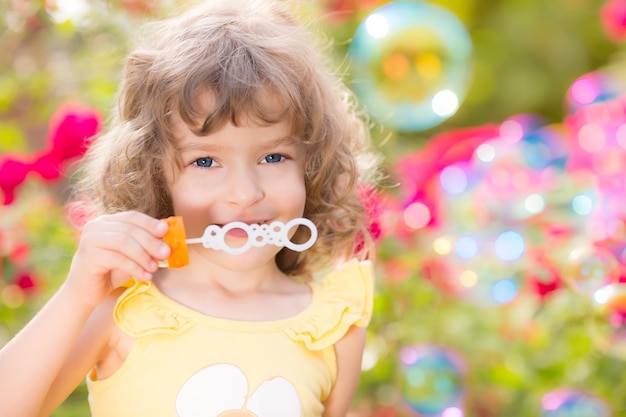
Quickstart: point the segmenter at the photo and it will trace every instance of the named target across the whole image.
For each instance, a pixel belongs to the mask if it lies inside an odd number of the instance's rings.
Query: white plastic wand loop
[[[246,251],[252,247],[259,247],[270,244],[281,247],[286,247],[292,250],[301,252],[310,248],[316,241],[318,234],[316,226],[311,220],[304,218],[295,218],[285,224],[279,221],[275,221],[269,224],[248,224],[238,221],[229,223],[221,227],[216,225],[209,225],[201,238],[186,239],[186,244],[195,244],[200,243],[206,248],[217,250],[222,250],[231,254],[240,254]],[[228,232],[235,229],[242,229],[247,235],[248,239],[244,245],[237,247],[232,247],[228,246],[224,239]],[[291,228],[302,225],[310,229],[310,238],[304,243],[300,244],[296,244],[290,241],[288,234]]]

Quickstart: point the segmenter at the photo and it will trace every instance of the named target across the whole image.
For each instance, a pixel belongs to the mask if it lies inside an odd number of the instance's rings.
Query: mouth
[[[251,226],[259,226],[271,223],[267,220],[241,220],[218,225],[221,229],[227,228],[225,236],[236,238],[254,238],[252,231]],[[248,227],[241,226],[239,227],[232,227],[233,223],[241,223],[247,225]]]
[[[223,228],[232,224],[233,223],[241,223],[245,224],[249,226],[256,225],[270,224],[272,222],[269,220],[250,220],[252,221],[244,220],[237,220],[226,223],[216,223],[215,225],[221,227],[219,228]]]

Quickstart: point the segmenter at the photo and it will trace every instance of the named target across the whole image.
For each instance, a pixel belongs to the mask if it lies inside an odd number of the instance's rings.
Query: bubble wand
[[[179,268],[189,264],[188,251],[187,245],[194,244],[201,244],[208,249],[219,250],[235,255],[243,253],[253,247],[259,247],[267,245],[273,245],[301,252],[310,248],[315,242],[317,238],[317,228],[313,222],[305,218],[295,218],[286,223],[275,221],[269,224],[249,224],[237,221],[229,223],[223,226],[210,225],[206,228],[202,237],[186,239],[183,220],[181,216],[172,216],[163,220],[169,225],[169,229],[163,240],[172,250],[167,260],[160,263],[160,267]],[[248,239],[244,245],[237,247],[228,246],[224,237],[233,229],[240,229],[246,232]],[[310,236],[308,240],[301,244],[292,243],[289,239],[288,233],[293,227],[302,226],[309,228]]]

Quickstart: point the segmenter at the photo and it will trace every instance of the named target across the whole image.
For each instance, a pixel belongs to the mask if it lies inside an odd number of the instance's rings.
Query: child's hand
[[[166,223],[138,212],[124,212],[111,215],[104,215],[88,222],[82,231],[77,251],[74,256],[65,287],[71,289],[89,305],[94,307],[102,302],[112,290],[122,285],[132,277],[142,280],[150,280],[153,274],[158,268],[157,261],[168,258],[171,249],[160,239],[166,234],[168,227]]]

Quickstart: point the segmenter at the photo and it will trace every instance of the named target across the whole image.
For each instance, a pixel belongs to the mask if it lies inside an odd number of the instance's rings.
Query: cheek
[[[212,193],[208,190],[202,190],[188,181],[178,180],[170,189],[174,211],[175,215],[183,216],[185,223],[185,228],[188,234],[193,234],[202,233],[206,226],[207,217],[210,217],[210,208],[212,205]]]
[[[303,213],[306,200],[306,188],[304,183],[304,179],[297,178],[298,180],[293,180],[288,183],[286,183],[276,189],[281,190],[282,197],[286,206],[289,206],[294,212],[297,211],[301,214]]]
[[[303,181],[301,186],[296,194],[293,199],[295,207],[294,207],[298,212],[301,218],[304,214],[304,208],[306,204],[306,188]]]
[[[186,204],[186,202],[181,202],[179,205],[174,207],[175,214],[183,217],[186,236],[189,238],[198,238],[202,236],[206,228],[209,224],[208,223],[211,216],[207,207],[205,206],[200,206],[196,204]]]

